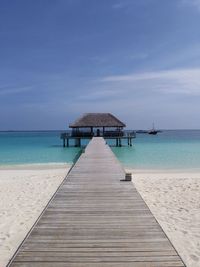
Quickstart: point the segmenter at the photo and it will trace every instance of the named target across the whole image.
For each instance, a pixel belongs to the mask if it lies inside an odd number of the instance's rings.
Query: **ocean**
[[[129,147],[125,146],[121,147],[112,147],[112,150],[125,167],[140,169],[184,169],[195,170],[200,168],[200,130],[166,130],[155,136],[144,134],[137,134],[137,138],[133,140],[133,146]],[[0,132],[0,165],[7,165],[40,163],[72,163],[76,156],[80,152],[80,148],[69,147],[63,148],[62,145],[62,141],[60,138],[60,131],[49,131],[47,132]],[[113,143],[108,141],[111,145]]]

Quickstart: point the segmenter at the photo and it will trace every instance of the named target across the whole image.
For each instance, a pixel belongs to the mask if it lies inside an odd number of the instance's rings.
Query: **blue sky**
[[[153,120],[158,128],[200,128],[200,0],[44,0],[40,1],[30,0],[0,0],[0,130],[63,129],[78,116],[85,112],[111,112],[125,122],[129,128],[137,129],[150,128]]]

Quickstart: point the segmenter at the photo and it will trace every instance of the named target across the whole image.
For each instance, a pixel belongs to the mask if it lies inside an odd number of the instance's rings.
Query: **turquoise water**
[[[60,132],[56,132],[52,131],[53,132],[0,132],[0,164],[3,165],[21,164],[42,163],[49,163],[53,162],[56,163],[63,162],[72,163],[76,155],[80,150],[80,148],[63,148],[62,143],[60,139]]]
[[[125,166],[137,168],[142,169],[200,169],[200,130],[180,130],[178,131],[164,131],[155,136],[144,134],[138,134],[136,139],[134,141],[134,146],[131,148],[125,148],[121,150],[118,148],[113,148],[114,152],[119,159]]]
[[[200,130],[189,130],[185,131],[181,131],[164,131],[156,136],[154,136],[143,134],[137,134],[137,138],[135,139],[132,147],[122,147],[120,148],[112,147],[113,151],[119,159],[125,166],[141,169],[182,169],[196,169],[200,168]],[[41,163],[60,163],[58,162],[72,163],[80,148],[76,148],[72,147],[68,148],[63,148],[60,138],[60,132],[53,131],[55,132],[0,132],[0,165],[22,164]]]

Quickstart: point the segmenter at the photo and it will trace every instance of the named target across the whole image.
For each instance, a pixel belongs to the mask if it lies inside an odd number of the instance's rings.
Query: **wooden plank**
[[[19,249],[9,265],[13,267],[106,267],[178,267],[184,266],[183,262],[135,188],[131,182],[120,182],[125,178],[125,173],[121,165],[105,142],[103,138],[93,138],[88,145],[85,151],[81,156],[54,197],[49,204],[39,220]]]
[[[52,251],[61,252],[111,252],[118,252],[116,251],[125,252],[144,252],[148,251],[157,252],[170,252],[174,253],[174,251],[171,246],[167,245],[167,246],[160,247],[150,243],[138,243],[140,244],[139,246],[136,242],[137,246],[136,247],[132,246],[128,247],[129,246],[125,246],[115,247],[115,244],[110,244],[110,247],[101,247],[103,246],[95,247],[94,244],[91,248],[91,246],[87,246],[81,247],[79,246],[69,247],[68,244],[54,244],[50,246],[47,247],[46,244],[40,245],[39,248],[37,243],[31,243],[31,244],[24,246],[22,252],[27,251],[32,251],[30,252],[37,251],[41,251],[54,252]]]
[[[134,265],[133,262],[115,262],[111,263],[107,262],[95,263],[67,263],[67,265],[66,266],[66,262],[20,262],[13,262],[13,263],[12,267],[59,267],[103,267],[101,266],[108,267],[184,267],[184,264],[181,262],[174,261],[168,262],[156,261],[154,262],[134,262]]]
[[[99,262],[132,262],[150,262],[154,261],[161,262],[179,261],[179,257],[177,255],[175,256],[146,256],[148,257],[142,256],[126,256],[124,252],[122,257],[119,252],[118,254],[119,256],[113,255],[115,256],[105,256],[105,254],[100,255],[99,257],[94,255],[93,257],[85,256],[81,256],[77,255],[73,257],[74,256],[67,256],[69,255],[63,256],[61,255],[55,256],[50,253],[39,256],[37,251],[33,255],[27,256],[22,256],[18,255],[17,259],[16,257],[16,262],[28,262],[26,261],[35,262],[64,262],[68,263],[72,262],[79,263],[79,262],[83,263],[87,263],[94,262],[92,263]]]
[[[52,251],[45,250],[41,251],[22,251],[18,253],[18,261],[20,256],[21,257],[25,259],[29,257],[35,257],[36,254],[38,258],[39,257],[47,257],[60,258],[58,257],[64,258],[67,260],[71,257],[79,258],[84,257],[91,258],[104,257],[102,258],[109,257],[137,257],[138,260],[138,258],[158,256],[161,257],[168,256],[172,256],[173,260],[176,258],[178,260],[177,255],[175,251],[129,251],[125,250],[111,251],[96,251],[92,250],[82,251],[67,251],[69,250],[61,251],[57,251],[57,250],[52,253]]]

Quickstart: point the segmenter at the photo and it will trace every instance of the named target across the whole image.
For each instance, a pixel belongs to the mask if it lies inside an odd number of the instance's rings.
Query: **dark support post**
[[[121,145],[121,138],[119,138],[119,145],[121,148],[122,143]]]
[[[75,147],[79,146],[78,145],[78,138],[73,139],[75,140]]]
[[[63,137],[63,147],[65,147],[65,137]]]
[[[118,138],[116,138],[116,147],[118,147]]]
[[[130,137],[130,146],[132,146],[132,137]]]
[[[76,141],[76,145],[74,146],[79,147],[80,147],[80,145],[81,141],[80,143],[81,138],[77,138],[75,139]]]
[[[129,136],[127,140],[128,142],[128,147],[130,144],[130,138]]]
[[[69,138],[67,138],[67,147],[69,147]]]

